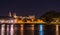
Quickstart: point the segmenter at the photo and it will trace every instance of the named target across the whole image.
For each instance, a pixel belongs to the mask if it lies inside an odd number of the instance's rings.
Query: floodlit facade
[[[48,31],[47,30],[51,30],[49,28],[46,28],[47,27],[47,25],[49,25],[49,24],[47,24],[47,22],[44,22],[43,20],[40,19],[36,19],[34,15],[33,16],[30,15],[30,16],[17,16],[15,12],[13,15],[11,15],[11,12],[9,12],[9,16],[5,17],[4,16],[0,17],[0,35],[44,35],[45,34],[45,35],[49,35],[44,33],[44,30]],[[56,35],[59,35],[59,27],[57,25],[56,26],[54,25],[55,28],[54,29],[52,28],[51,29],[53,29],[53,31],[52,32],[55,31]],[[57,23],[54,23],[54,24],[57,24],[58,23],[58,20],[56,21]],[[53,24],[53,23],[50,23],[50,24]],[[49,26],[48,26],[49,27]],[[53,26],[52,26],[53,27]],[[58,28],[58,29],[57,28]],[[55,30],[56,29],[56,30]],[[54,34],[53,35],[54,35]]]

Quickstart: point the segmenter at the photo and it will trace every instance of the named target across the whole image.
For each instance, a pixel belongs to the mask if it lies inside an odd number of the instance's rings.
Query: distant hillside
[[[43,14],[40,18],[43,20],[47,22],[53,21],[52,17],[53,18],[60,18],[60,12],[52,11],[48,11],[47,13]]]

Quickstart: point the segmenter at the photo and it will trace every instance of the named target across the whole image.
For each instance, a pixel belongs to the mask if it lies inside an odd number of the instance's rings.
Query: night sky
[[[51,0],[50,1],[46,0],[0,0],[0,16],[7,16],[10,10],[13,14],[15,11],[18,16],[21,15],[34,15],[38,17],[39,17],[43,14],[50,10],[54,10],[59,12],[60,10],[60,2],[59,1],[55,1]]]

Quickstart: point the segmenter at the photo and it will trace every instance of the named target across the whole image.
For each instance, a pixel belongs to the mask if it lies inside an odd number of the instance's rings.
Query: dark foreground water
[[[39,33],[40,31],[39,35],[56,35],[56,25],[40,25],[40,30]]]
[[[58,25],[35,25],[34,28],[34,35],[60,35],[60,27],[59,29],[60,26]],[[26,35],[29,35],[27,32]],[[32,32],[30,35],[33,34]],[[25,34],[24,33],[24,35],[25,35]]]
[[[60,35],[60,25],[40,25],[42,24],[38,25],[39,24],[35,25],[27,25],[29,24],[22,25],[18,25],[20,24],[15,25],[11,24],[13,25],[9,24],[11,25],[5,24],[0,24],[0,35]]]
[[[60,35],[60,25],[40,25],[40,28],[39,35]]]

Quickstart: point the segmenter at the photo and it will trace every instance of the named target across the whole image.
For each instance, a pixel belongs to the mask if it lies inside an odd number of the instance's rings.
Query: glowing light
[[[32,30],[34,30],[34,25],[32,25]]]
[[[1,19],[1,23],[4,23],[6,21],[2,20]]]
[[[1,35],[4,35],[5,28],[4,30],[5,26],[6,25],[1,25]]]
[[[7,35],[9,35],[9,25],[7,25]]]
[[[12,18],[9,23],[14,23],[14,20]]]
[[[11,25],[10,34],[13,35],[14,35],[13,25]]]
[[[21,25],[21,35],[23,35],[23,25]]]
[[[59,29],[57,24],[56,27],[56,35],[59,35]]]
[[[34,35],[34,25],[33,23],[31,30],[32,28],[32,34],[30,35]]]
[[[40,25],[40,35],[43,35],[44,34],[43,29],[43,25]]]

